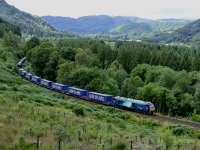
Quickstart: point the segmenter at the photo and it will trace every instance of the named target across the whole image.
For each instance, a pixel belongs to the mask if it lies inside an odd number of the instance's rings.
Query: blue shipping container
[[[29,80],[31,80],[32,76],[32,74],[30,73],[26,73],[25,77]]]
[[[113,97],[110,95],[104,94],[93,92],[89,92],[88,97],[90,98],[88,99],[94,100],[98,102],[100,102],[106,104],[113,104]]]
[[[50,88],[52,87],[52,81],[47,80],[45,79],[41,79],[40,84],[43,86]]]
[[[59,90],[57,91],[67,92],[68,88],[68,86],[66,85],[61,84],[57,83],[52,83],[52,89]]]
[[[37,76],[32,76],[32,77],[31,81],[36,82],[34,83],[40,84],[41,78]]]
[[[19,69],[19,72],[20,76],[24,77],[26,75],[26,71],[23,69]]]
[[[73,87],[68,87],[68,93],[73,95],[83,97],[88,95],[88,91],[86,90],[81,89]]]

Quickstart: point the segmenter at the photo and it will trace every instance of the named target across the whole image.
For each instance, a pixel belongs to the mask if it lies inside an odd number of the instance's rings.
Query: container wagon
[[[32,74],[30,73],[26,73],[25,78],[29,80],[31,80],[32,76]]]
[[[113,96],[105,94],[98,93],[94,92],[89,92],[88,94],[88,98],[91,100],[96,101],[96,102],[105,104],[109,105],[113,105],[114,104],[113,101]]]
[[[27,72],[23,69],[19,69],[19,73],[21,77],[25,77],[26,73]]]
[[[66,85],[61,84],[57,83],[54,83],[53,81],[52,85],[52,89],[53,89],[60,92],[65,93],[68,91],[68,86]]]
[[[40,84],[41,78],[37,76],[32,76],[31,81],[37,84]]]
[[[71,95],[81,97],[87,97],[88,95],[88,91],[86,90],[73,87],[68,87],[68,92],[66,93],[69,93]]]
[[[42,86],[46,87],[50,89],[52,88],[52,81],[47,80],[45,79],[41,79],[40,84]]]

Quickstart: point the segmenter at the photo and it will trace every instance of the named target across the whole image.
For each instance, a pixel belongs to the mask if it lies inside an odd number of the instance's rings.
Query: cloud
[[[33,14],[42,16],[44,15],[65,16],[69,16],[76,17],[88,15],[97,15],[101,14],[127,16],[136,16],[155,19],[156,18],[200,18],[200,10],[199,8],[200,4],[200,0],[6,0],[11,4],[25,11],[29,12]]]

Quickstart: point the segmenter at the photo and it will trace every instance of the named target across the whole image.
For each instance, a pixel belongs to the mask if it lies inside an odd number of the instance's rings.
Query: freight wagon
[[[25,77],[26,73],[27,72],[23,69],[19,69],[19,73],[21,77]]]
[[[96,101],[96,102],[105,104],[109,105],[113,105],[114,104],[113,101],[113,97],[110,95],[104,94],[93,92],[89,92],[88,94],[88,98],[91,100]]]
[[[37,76],[32,76],[31,81],[37,84],[40,84],[41,78]]]
[[[87,97],[88,95],[88,91],[86,90],[73,87],[68,87],[68,93],[71,95],[82,97]]]
[[[43,86],[46,87],[50,89],[52,88],[52,81],[47,80],[45,79],[41,79],[40,83],[42,87]]]
[[[52,89],[56,90],[60,92],[65,93],[68,91],[68,86],[66,85],[61,84],[57,83],[52,83]]]
[[[31,80],[32,78],[32,74],[30,73],[26,73],[25,76],[26,79]]]

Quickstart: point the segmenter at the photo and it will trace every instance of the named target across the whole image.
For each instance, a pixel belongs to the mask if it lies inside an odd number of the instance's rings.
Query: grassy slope
[[[191,149],[196,145],[200,149],[200,142],[198,139],[200,135],[199,131],[195,131],[187,127],[180,127],[158,123],[160,122],[140,118],[130,113],[122,113],[120,110],[112,108],[100,106],[94,106],[83,102],[79,102],[74,99],[58,94],[32,84],[22,79],[17,75],[15,67],[13,65],[15,62],[11,54],[5,57],[11,58],[5,61],[0,58],[0,137],[0,149],[31,149],[32,144],[36,142],[36,137],[33,135],[41,134],[41,145],[42,149],[55,149],[57,143],[55,137],[55,132],[58,125],[62,125],[67,132],[67,137],[64,141],[63,148],[71,150],[75,149],[80,150],[93,150],[97,149],[97,145],[101,142],[105,143],[105,150],[109,149],[111,145],[115,145],[120,142],[128,144],[132,138],[134,145],[143,145],[144,148],[149,150],[154,148],[156,145],[160,145],[164,147],[167,142],[173,142],[174,146],[169,149],[177,149],[177,145],[180,144],[182,148]],[[181,134],[181,135],[177,137],[172,133]],[[187,148],[184,143],[189,143]]]

